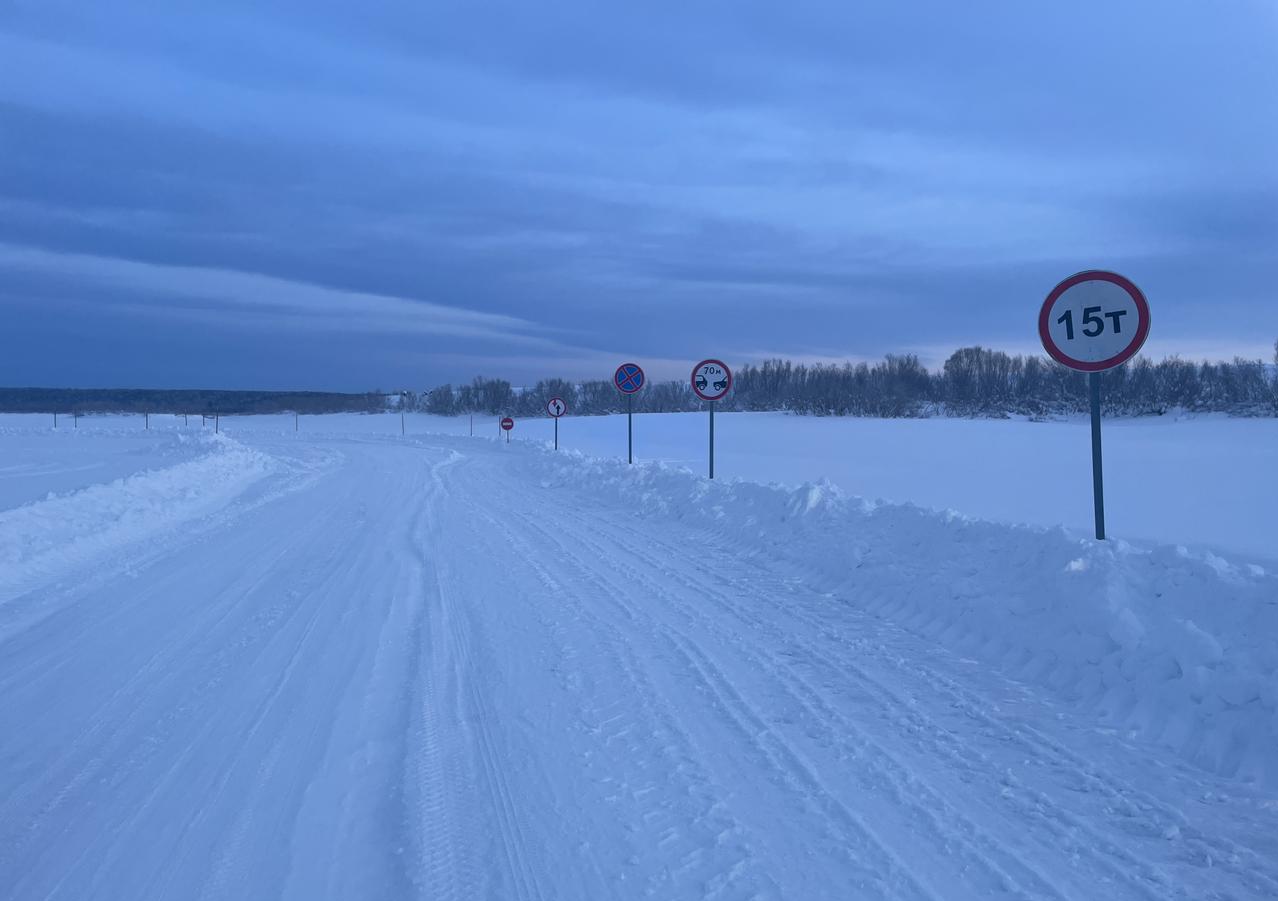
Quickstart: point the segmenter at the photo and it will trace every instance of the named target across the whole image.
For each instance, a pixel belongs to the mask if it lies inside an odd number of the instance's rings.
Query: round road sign
[[[1093,270],[1077,273],[1058,284],[1046,298],[1039,315],[1039,332],[1044,347],[1051,357],[1069,368],[1086,372],[1098,372],[1119,366],[1137,353],[1147,338],[1150,327],[1150,310],[1144,294],[1129,280],[1113,272]]]
[[[510,417],[505,417],[500,421],[500,426],[503,430],[508,431],[512,430],[514,427],[514,420]]]
[[[645,375],[643,369],[636,363],[623,363],[616,371],[614,375],[614,382],[619,391],[625,394],[634,394],[642,388],[645,382]]]
[[[710,401],[716,401],[724,397],[730,389],[732,384],[732,375],[728,367],[720,361],[715,359],[708,359],[700,362],[693,368],[691,380],[694,393],[703,400]]]
[[[567,409],[565,402],[561,398],[556,396],[551,398],[547,403],[546,408],[548,413],[551,417],[558,418],[562,416],[566,413]]]

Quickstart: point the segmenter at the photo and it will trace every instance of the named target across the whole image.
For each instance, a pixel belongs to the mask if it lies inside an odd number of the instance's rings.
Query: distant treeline
[[[719,405],[722,410],[785,411],[813,415],[907,417],[940,415],[994,417],[1014,415],[1051,416],[1081,413],[1089,409],[1086,374],[1069,370],[1046,357],[1014,355],[974,346],[952,353],[939,372],[929,372],[914,355],[890,355],[878,363],[803,365],[777,359],[738,368],[731,394]],[[1103,375],[1103,403],[1107,413],[1119,415],[1160,414],[1174,408],[1239,415],[1278,415],[1278,375],[1261,360],[1236,359],[1231,362],[1192,362],[1172,357],[1157,363],[1141,357]],[[467,413],[543,415],[545,400],[558,394],[568,402],[571,413],[591,415],[625,411],[627,402],[608,379],[575,383],[560,379],[545,380],[528,389],[516,390],[507,380],[480,378],[458,388],[446,384],[424,396],[407,396],[408,407],[443,415]],[[633,398],[635,412],[678,412],[704,408],[685,381],[655,382]]]
[[[340,412],[378,412],[386,409],[386,397],[379,393],[349,394],[342,393],[202,390],[0,388],[0,412],[23,413],[119,413],[258,414],[293,412],[312,414]]]

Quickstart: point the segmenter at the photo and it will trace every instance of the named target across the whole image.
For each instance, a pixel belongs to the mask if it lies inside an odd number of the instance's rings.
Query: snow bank
[[[873,503],[846,496],[828,482],[791,489],[746,482],[711,482],[682,469],[659,464],[627,465],[583,456],[532,451],[533,476],[561,490],[579,490],[623,504],[645,517],[673,517],[710,530],[744,550],[797,569],[811,584],[1022,679],[1048,687],[1109,724],[1170,747],[1198,765],[1216,773],[1278,786],[1278,578],[1253,565],[1237,566],[1212,554],[1171,546],[1137,547],[1121,542],[1098,542],[1062,530],[999,524],[897,504]]]
[[[179,524],[220,509],[271,468],[271,459],[224,436],[209,435],[185,440],[196,443],[203,452],[173,466],[149,470],[68,493],[49,495],[44,499],[0,512],[0,604],[63,575],[70,568],[100,559],[130,543],[151,538]]]

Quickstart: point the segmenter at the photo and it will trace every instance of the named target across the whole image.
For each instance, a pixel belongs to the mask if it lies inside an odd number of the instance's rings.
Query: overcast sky
[[[697,358],[861,359],[912,351],[933,367],[965,343],[1037,353],[1036,309],[1055,282],[1082,268],[1115,268],[1144,288],[1154,312],[1149,355],[1270,357],[1278,329],[1278,5],[1271,0],[1077,0],[1046,2],[788,0],[773,3],[425,2],[150,2],[6,0],[0,13],[0,384],[385,389],[464,381],[480,373],[525,383],[541,376],[606,377],[623,358],[647,363],[655,375],[683,375]]]

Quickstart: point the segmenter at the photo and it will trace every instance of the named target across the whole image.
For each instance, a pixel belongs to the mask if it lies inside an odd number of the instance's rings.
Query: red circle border
[[[1049,356],[1068,368],[1085,372],[1099,372],[1117,367],[1137,354],[1147,339],[1151,323],[1150,307],[1144,295],[1132,281],[1116,273],[1103,270],[1086,270],[1073,275],[1058,284],[1048,295],[1040,311],[1038,327],[1041,341]],[[1136,335],[1126,348],[1108,359],[1095,362],[1085,362],[1070,357],[1055,344],[1050,335],[1050,312],[1053,305],[1066,290],[1086,281],[1105,281],[1117,285],[1129,294],[1137,307],[1139,322]]]
[[[614,374],[614,385],[621,393],[629,395],[636,394],[643,388],[646,383],[646,374],[643,369],[639,364],[631,362],[626,362],[618,366]],[[620,386],[620,378],[622,370],[629,366],[633,366],[638,370],[643,382],[639,386],[628,391]]]
[[[715,402],[721,400],[731,392],[734,378],[731,369],[720,360],[712,358],[699,361],[691,370],[690,380],[694,393],[701,399],[707,402]],[[708,364],[716,364],[724,369],[728,377],[728,385],[722,394],[712,398],[704,395],[697,389],[695,379],[698,369]]]
[[[549,415],[557,419],[566,414],[568,409],[566,402],[563,401],[562,397],[554,396],[547,400],[545,407]],[[557,416],[549,411],[550,405],[557,400],[564,406],[564,413],[560,414]]]

